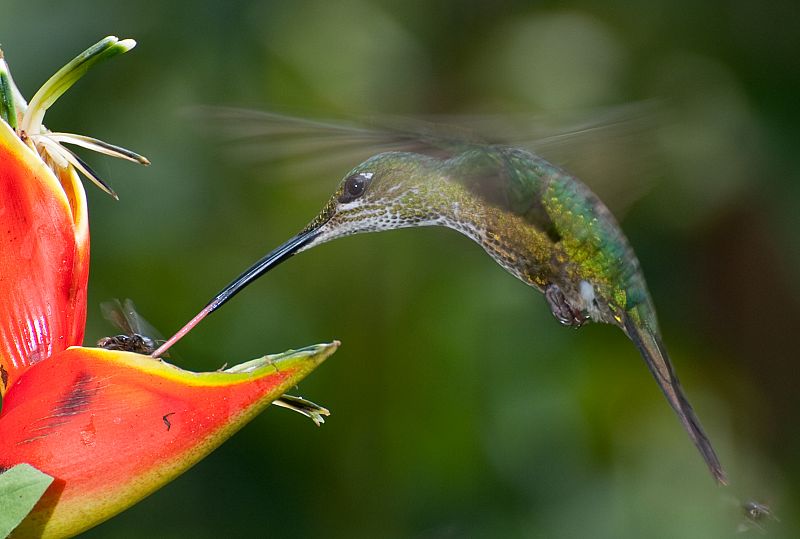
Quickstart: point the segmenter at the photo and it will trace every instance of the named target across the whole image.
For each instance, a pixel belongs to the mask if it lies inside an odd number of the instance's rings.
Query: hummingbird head
[[[447,182],[442,170],[442,161],[433,157],[407,152],[386,152],[372,157],[354,168],[347,174],[319,214],[298,234],[262,258],[219,293],[208,305],[203,316],[215,310],[254,280],[297,253],[336,238],[357,233],[436,224],[441,217],[437,202],[446,196],[443,186]]]
[[[440,216],[436,202],[443,193],[439,184],[445,181],[440,173],[442,161],[428,156],[405,152],[387,152],[375,156],[357,166],[346,175],[323,209],[300,234],[311,234],[308,242],[299,247],[296,253],[313,246],[339,237],[359,233],[435,224]]]

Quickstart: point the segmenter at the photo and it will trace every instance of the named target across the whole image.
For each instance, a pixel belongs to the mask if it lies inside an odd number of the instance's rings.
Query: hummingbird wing
[[[658,120],[656,113],[658,107],[652,103],[635,103],[599,111],[579,112],[557,118],[522,114],[510,115],[499,114],[432,116],[422,118],[376,117],[350,121],[309,119],[276,113],[226,107],[194,107],[191,115],[203,118],[204,124],[213,125],[215,137],[221,134],[227,152],[239,161],[253,165],[268,163],[285,166],[285,176],[326,177],[342,175],[355,164],[384,151],[405,151],[445,158],[461,153],[468,147],[492,145],[516,146],[530,150],[557,165],[569,167],[571,172],[590,181],[594,190],[618,212],[642,195],[650,184],[642,179],[656,177],[648,171],[655,168],[650,137]],[[319,190],[328,193],[329,182],[319,182]]]
[[[578,114],[556,120],[542,116],[489,114],[481,115],[436,115],[424,117],[370,117],[354,120],[332,119],[311,119],[272,112],[232,107],[193,107],[190,112],[213,125],[215,134],[222,134],[226,140],[239,146],[252,146],[252,158],[257,161],[274,160],[295,156],[306,158],[317,152],[328,150],[351,163],[358,158],[348,155],[341,155],[341,151],[350,148],[368,157],[382,150],[459,153],[467,146],[478,144],[489,145],[498,144],[524,147],[549,152],[552,161],[557,153],[546,149],[573,146],[578,139],[615,136],[651,129],[654,115],[645,111],[653,108],[653,104],[637,103],[598,112]]]
[[[693,409],[684,393],[670,361],[665,347],[657,333],[649,329],[643,324],[635,322],[629,313],[625,313],[624,318],[624,325],[623,329],[636,346],[645,360],[648,367],[697,448],[700,452],[716,481],[721,484],[727,484],[727,478],[718,458]]]
[[[352,165],[376,154],[387,151],[404,151],[428,154],[436,153],[444,156],[454,153],[466,143],[482,142],[473,137],[468,128],[451,127],[426,121],[396,118],[364,119],[359,121],[310,119],[264,111],[222,107],[204,107],[192,109],[205,120],[212,119],[216,134],[221,133],[235,156],[252,163],[283,162],[300,159],[304,168],[308,168],[309,163],[321,165],[328,169],[340,161],[348,170]]]

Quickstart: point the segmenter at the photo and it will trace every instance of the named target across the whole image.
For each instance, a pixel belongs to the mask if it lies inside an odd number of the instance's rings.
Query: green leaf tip
[[[17,126],[17,116],[16,107],[14,101],[13,85],[7,64],[4,59],[0,49],[0,118],[16,130]]]
[[[136,46],[136,41],[132,39],[119,40],[116,36],[108,36],[93,45],[78,55],[53,75],[36,93],[30,102],[29,108],[23,120],[21,129],[28,133],[38,133],[41,128],[42,121],[46,111],[61,95],[73,85],[92,67],[98,63],[128,51]]]
[[[151,163],[146,157],[121,147],[93,138],[75,134],[49,131],[42,123],[46,112],[64,92],[74,84],[94,65],[104,60],[126,52],[136,46],[136,41],[132,39],[120,39],[115,36],[107,36],[82,52],[55,73],[36,93],[28,105],[16,88],[4,60],[0,59],[0,117],[15,129],[28,146],[57,167],[62,168],[72,167],[118,201],[118,197],[108,184],[94,172],[90,166],[69,149],[63,146],[64,143],[79,146],[108,155],[144,165]],[[21,118],[17,127],[17,118]]]
[[[137,44],[137,42],[133,39],[127,38],[122,40],[121,40],[116,44],[119,46],[124,48],[125,49],[121,52],[126,52],[134,48]]]
[[[0,526],[0,537],[7,537],[29,513],[53,481],[52,477],[27,464],[19,464],[0,474]]]

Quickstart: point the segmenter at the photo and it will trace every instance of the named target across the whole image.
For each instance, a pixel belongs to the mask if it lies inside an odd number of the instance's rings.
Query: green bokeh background
[[[631,344],[614,328],[591,326],[576,332],[559,327],[538,295],[503,271],[469,241],[446,229],[408,230],[343,239],[297,256],[210,318],[176,347],[181,367],[206,371],[266,353],[338,338],[343,348],[301,385],[300,393],[331,408],[333,414],[323,429],[283,409],[270,409],[184,476],[84,537],[233,537],[290,535],[304,537],[733,537],[745,519],[739,504],[751,499],[771,504],[781,522],[765,522],[769,537],[798,537],[800,431],[796,337],[800,323],[800,163],[797,96],[800,90],[800,11],[793,1],[493,2],[368,1],[218,2],[205,1],[131,2],[1,0],[0,42],[20,88],[27,96],[74,54],[108,33],[139,40],[136,50],[91,72],[47,114],[50,128],[93,135],[139,151],[153,161],[148,169],[89,155],[90,161],[122,197],[118,203],[89,186],[92,244],[87,343],[113,332],[98,312],[101,300],[133,297],[141,313],[166,335],[177,329],[227,281],[309,221],[352,162],[328,167],[254,163],[232,157],[213,122],[182,114],[184,107],[207,103],[302,111],[312,115],[507,113],[556,115],[651,99],[668,105],[649,131],[647,152],[634,151],[641,134],[613,131],[614,147],[576,151],[567,159],[590,186],[621,173],[608,189],[630,199],[621,222],[641,258],[679,374],[732,479],[730,488],[716,487]]]

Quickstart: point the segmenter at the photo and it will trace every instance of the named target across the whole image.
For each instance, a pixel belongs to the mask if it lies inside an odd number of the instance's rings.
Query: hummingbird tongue
[[[320,233],[319,227],[305,230],[293,237],[258,261],[228,285],[213,298],[202,310],[161,346],[150,355],[154,358],[161,357],[172,345],[184,336],[208,315],[220,307],[251,283],[267,272],[292,256],[315,239]]]

